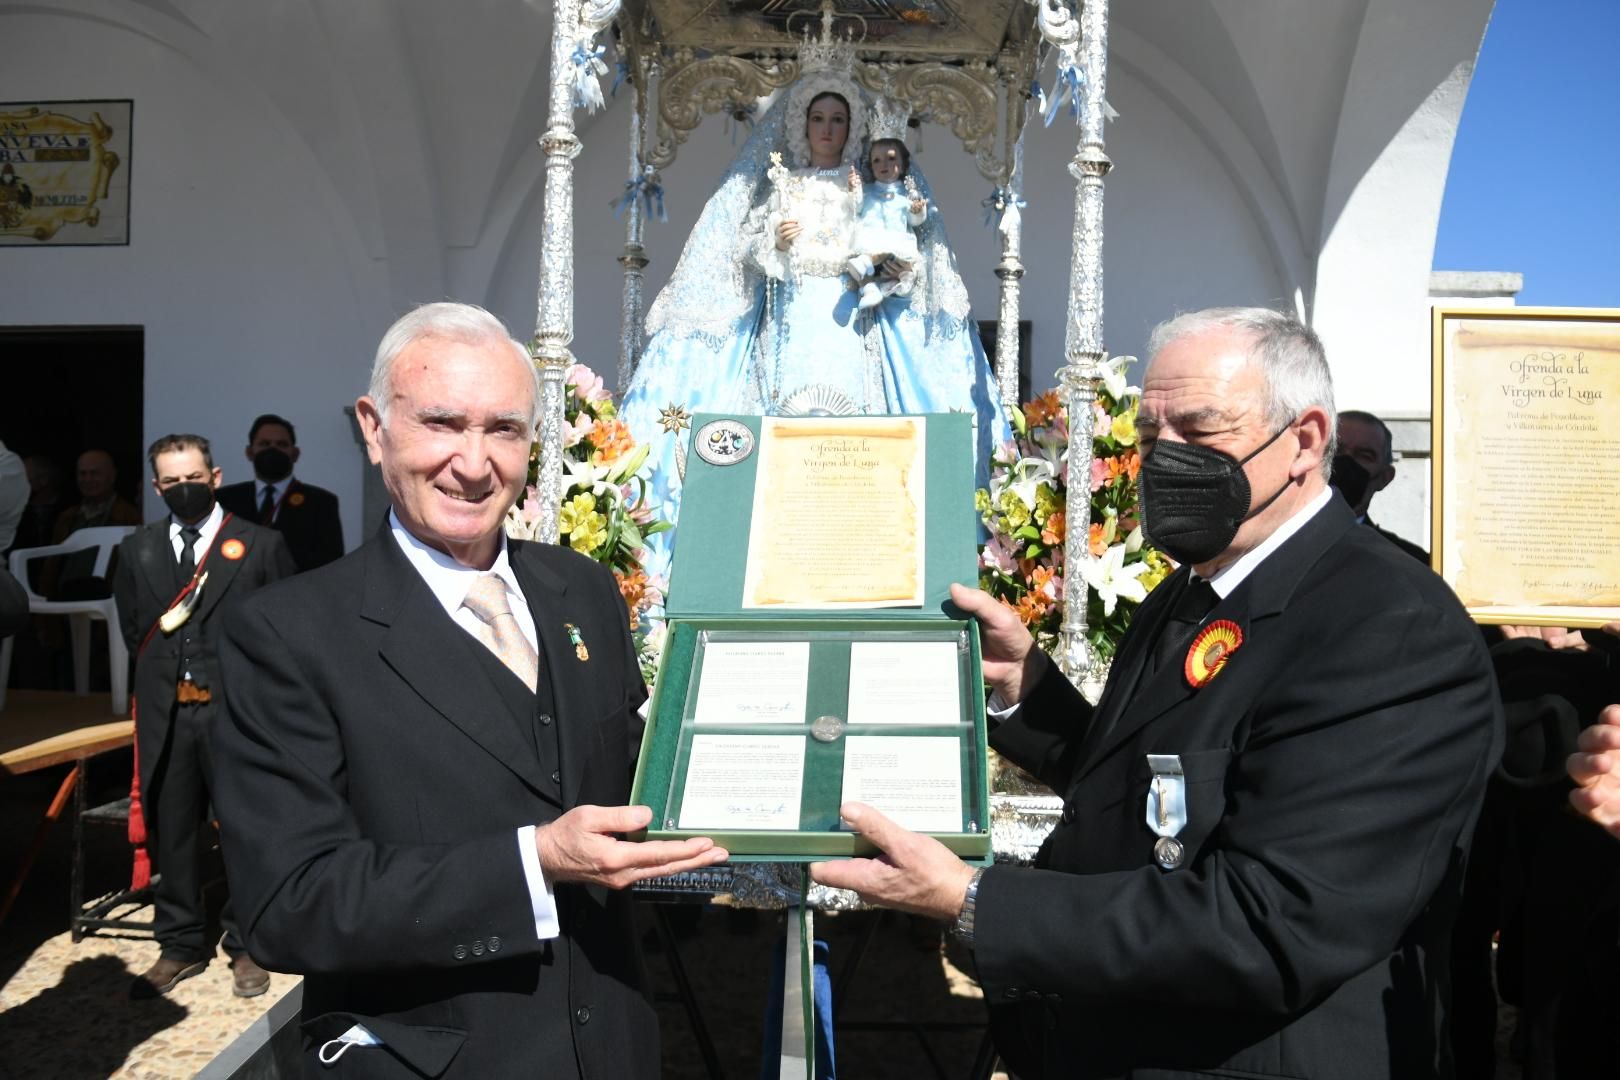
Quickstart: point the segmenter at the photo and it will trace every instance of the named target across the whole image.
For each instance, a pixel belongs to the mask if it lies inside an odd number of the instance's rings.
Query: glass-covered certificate
[[[742,606],[746,609],[787,608],[825,610],[922,606],[924,589],[926,426],[920,417],[862,418],[849,420],[837,418],[764,418],[761,426]]]
[[[1614,511],[1620,486],[1620,310],[1505,308],[1435,311],[1435,565],[1477,621],[1593,627],[1620,617],[1620,515]]]

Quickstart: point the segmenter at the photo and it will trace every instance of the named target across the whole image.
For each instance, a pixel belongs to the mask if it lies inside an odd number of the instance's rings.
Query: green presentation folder
[[[687,454],[683,497],[667,606],[667,634],[634,779],[632,802],[653,809],[653,825],[633,839],[675,839],[709,835],[737,861],[795,862],[873,854],[873,845],[840,826],[846,740],[853,736],[951,736],[959,742],[962,817],[957,829],[929,831],[965,860],[987,864],[991,855],[983,680],[978,625],[948,602],[951,582],[977,583],[972,416],[964,414],[926,415],[924,601],[918,608],[839,609],[834,611],[742,609],[761,417],[700,414],[692,419],[692,435],[701,435],[712,421],[729,420],[744,426],[753,438],[749,452],[733,463],[717,464],[693,451]],[[739,831],[678,828],[694,727],[694,710],[708,646],[719,643],[807,642],[809,674],[803,722],[702,726],[701,732],[730,735],[800,735],[805,738],[798,829]],[[956,646],[957,714],[940,716],[938,724],[848,724],[839,736],[824,742],[811,734],[818,717],[847,717],[851,646],[861,643],[951,642]],[[857,546],[883,543],[883,537],[849,536],[846,543]]]

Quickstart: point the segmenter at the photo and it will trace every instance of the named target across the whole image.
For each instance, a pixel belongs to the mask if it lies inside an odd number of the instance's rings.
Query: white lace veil
[[[646,319],[646,333],[699,339],[717,350],[742,329],[738,322],[760,311],[764,278],[746,256],[745,217],[767,194],[766,176],[772,151],[782,151],[786,164],[808,166],[808,145],[804,130],[807,107],[818,93],[837,92],[849,103],[851,124],[843,155],[846,162],[865,162],[870,99],[844,74],[825,70],[804,76],[766,110],[723,176],[690,233],[669,282],[654,300]],[[922,256],[912,294],[912,310],[926,318],[928,335],[954,332],[971,310],[936,208],[917,232]],[[911,174],[925,198],[931,198],[926,179],[914,164]]]

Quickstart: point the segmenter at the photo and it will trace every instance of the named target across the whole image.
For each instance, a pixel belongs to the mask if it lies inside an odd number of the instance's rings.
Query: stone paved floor
[[[42,942],[0,988],[0,1076],[10,1080],[85,1080],[106,1077],[164,1080],[190,1078],[298,981],[293,976],[273,975],[269,992],[250,1000],[232,996],[230,971],[222,955],[202,974],[181,983],[169,994],[157,1000],[131,1001],[128,991],[132,978],[157,958],[153,941],[95,935],[74,944],[65,932]]]

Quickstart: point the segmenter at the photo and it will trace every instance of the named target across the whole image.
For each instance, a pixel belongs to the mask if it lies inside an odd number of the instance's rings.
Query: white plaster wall
[[[1178,311],[1215,304],[1288,302],[1288,290],[1239,185],[1197,132],[1142,80],[1115,65],[1108,95],[1123,118],[1108,131],[1109,152],[1117,164],[1107,181],[1105,231],[1106,342],[1111,352],[1140,354],[1152,325]],[[576,244],[577,294],[573,351],[612,384],[616,373],[622,271],[615,260],[623,248],[623,222],[613,218],[609,203],[623,188],[628,103],[621,98],[581,132],[585,150],[576,162]],[[1051,386],[1061,365],[1075,184],[1067,170],[1079,134],[1072,121],[1060,119],[1047,129],[1037,119],[1026,137],[1023,315],[1032,321],[1033,385],[1036,391]],[[928,124],[915,159],[930,178],[978,319],[996,317],[999,236],[983,224],[980,202],[991,190],[948,130]],[[669,222],[648,224],[648,301],[667,280],[687,234],[734,152],[720,117],[710,117],[684,144],[674,165],[664,173]],[[538,160],[528,165],[530,183],[487,289],[492,308],[517,329],[533,326],[541,215]]]
[[[352,545],[360,530],[361,475],[342,406],[353,401],[368,367],[380,307],[353,229],[307,150],[278,113],[206,58],[201,63],[146,34],[111,22],[31,9],[0,11],[0,38],[8,42],[6,63],[0,66],[0,100],[134,98],[130,246],[102,248],[6,249],[0,259],[0,324],[135,324],[146,327],[144,428],[147,441],[170,431],[195,431],[211,439],[228,482],[252,477],[242,452],[251,418],[261,411],[280,411],[296,422],[303,455],[298,475],[335,491],[343,502],[345,535]],[[161,503],[147,490],[147,517],[161,513]]]

